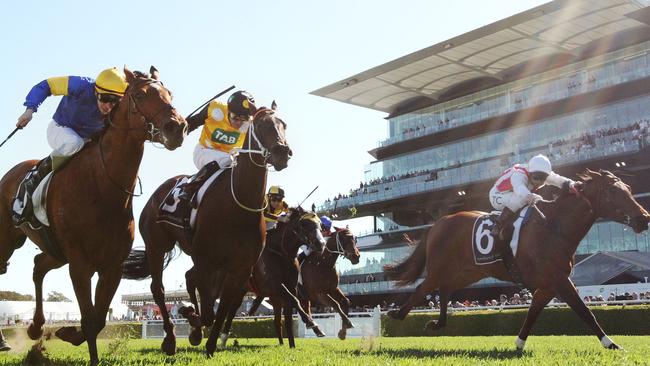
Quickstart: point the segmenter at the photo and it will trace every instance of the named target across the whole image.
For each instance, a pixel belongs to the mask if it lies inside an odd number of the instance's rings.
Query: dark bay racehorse
[[[322,252],[326,243],[321,233],[320,219],[312,212],[305,213],[302,209],[296,213],[293,208],[290,216],[299,216],[300,220],[291,220],[287,223],[279,222],[277,228],[268,231],[267,244],[253,270],[250,286],[259,298],[270,297],[274,310],[274,324],[279,343],[283,344],[281,315],[284,314],[284,322],[286,334],[291,348],[296,347],[293,332],[293,309],[295,308],[308,329],[313,329],[316,334],[322,334],[319,328],[301,306],[297,296],[297,288],[299,267],[296,259],[298,248],[302,245],[308,243],[318,256]],[[312,233],[313,237],[304,236],[304,232]]]
[[[42,282],[47,272],[68,263],[70,275],[81,312],[81,332],[74,327],[61,328],[56,333],[59,338],[77,345],[87,341],[92,365],[98,364],[96,336],[104,327],[108,308],[120,281],[123,260],[128,256],[134,237],[134,223],[132,209],[132,198],[138,170],[143,156],[145,140],[160,142],[170,151],[181,145],[187,130],[187,123],[172,106],[170,93],[158,80],[158,72],[152,67],[152,77],[124,69],[129,85],[119,105],[111,112],[110,123],[99,141],[90,143],[53,176],[47,199],[47,211],[52,237],[66,261],[56,259],[46,243],[42,230],[36,231],[24,224],[19,228],[13,227],[11,219],[11,201],[24,175],[38,163],[34,160],[22,162],[10,170],[0,181],[0,262],[4,267],[14,250],[22,245],[27,237],[44,251],[35,257],[33,279],[35,284],[36,304],[33,322],[28,329],[29,338],[36,339],[42,335],[45,320],[42,304]],[[91,277],[98,272],[94,301],[91,295]]]
[[[125,264],[123,276],[134,280],[152,276],[151,291],[164,319],[165,338],[161,347],[168,354],[175,354],[176,344],[173,329],[165,304],[162,277],[165,259],[177,244],[186,253],[192,257],[195,272],[199,280],[196,284],[202,294],[215,294],[221,299],[216,316],[202,324],[208,326],[214,322],[206,346],[209,356],[216,350],[216,341],[227,315],[238,308],[245,293],[245,285],[265,244],[266,231],[262,215],[265,203],[267,164],[271,164],[278,171],[286,168],[292,153],[285,139],[285,123],[275,114],[276,106],[274,101],[271,109],[261,108],[256,112],[245,139],[244,144],[231,169],[224,172],[207,190],[200,205],[191,239],[183,229],[156,222],[160,205],[179,177],[170,178],[158,188],[146,205],[140,217],[140,229],[145,245],[145,250],[134,250]],[[213,314],[212,305],[205,301],[201,303],[201,314]]]
[[[277,252],[274,248],[286,246],[277,244],[283,241],[289,243],[297,239],[311,248],[316,254],[323,250],[323,239],[320,229],[320,221],[314,213],[305,211],[300,207],[290,209],[288,223],[280,222],[275,230],[267,231],[267,243],[264,252],[268,250]],[[200,342],[201,330],[201,323],[193,309],[182,308],[178,311],[188,319],[193,328],[190,337],[190,343],[196,345]],[[192,267],[186,274],[187,289],[194,307],[198,309],[196,293],[196,283],[200,280]],[[235,314],[231,311],[220,336],[220,348],[224,350]],[[288,275],[285,271],[293,270],[284,268],[285,262],[279,266],[272,260],[266,262],[273,267],[269,271],[281,277]],[[303,309],[297,308],[298,313],[303,315],[306,323],[318,333],[320,331],[311,318]],[[274,308],[276,319],[276,330],[280,329],[282,305],[282,300]],[[202,300],[206,299],[209,304],[214,304],[219,291],[208,294],[200,294]],[[283,296],[280,298],[286,298],[294,304],[295,293],[286,290],[282,287]],[[220,278],[218,273],[213,278],[207,279],[218,283]],[[255,300],[260,302],[253,306],[258,307],[264,297],[260,296]],[[201,318],[205,318],[206,314],[201,313]],[[250,287],[255,286],[251,279]],[[208,317],[214,316],[211,311]]]
[[[350,304],[349,300],[338,287],[339,277],[335,267],[336,261],[341,254],[353,264],[358,264],[360,256],[356,243],[356,239],[349,229],[336,228],[335,233],[328,238],[325,250],[322,255],[314,253],[307,257],[300,268],[302,279],[302,286],[307,296],[303,296],[303,291],[299,291],[302,306],[311,316],[311,301],[319,302],[323,305],[332,307],[341,316],[342,326],[338,334],[339,339],[346,339],[346,330],[354,326],[348,317]]]
[[[580,242],[598,218],[609,219],[629,226],[637,233],[647,230],[650,215],[633,197],[628,186],[613,174],[603,170],[596,172],[587,170],[579,176],[582,181],[578,183],[576,193],[563,192],[555,201],[537,203],[546,218],[546,222],[536,215],[521,230],[515,263],[521,273],[522,281],[535,290],[527,317],[516,340],[516,347],[522,351],[531,328],[540,313],[548,302],[556,295],[566,302],[595,333],[604,347],[614,349],[619,348],[604,332],[589,309],[583,302],[569,277],[573,264],[573,257]],[[425,239],[419,243],[412,254],[401,263],[384,267],[388,278],[397,280],[400,285],[413,284],[426,269],[426,276],[415,292],[399,310],[392,310],[387,314],[393,318],[403,319],[415,304],[435,289],[439,289],[441,307],[439,320],[427,322],[427,328],[435,329],[446,325],[447,305],[451,293],[456,289],[462,288],[489,276],[506,281],[513,281],[502,262],[479,266],[475,265],[471,246],[473,226],[476,219],[485,213],[473,211],[458,213],[441,218],[429,230]]]

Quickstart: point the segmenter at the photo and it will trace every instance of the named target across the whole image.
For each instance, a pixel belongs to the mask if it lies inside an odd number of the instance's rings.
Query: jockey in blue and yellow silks
[[[103,130],[104,126],[104,120],[122,97],[128,85],[124,73],[116,68],[112,68],[101,71],[96,80],[87,77],[71,76],[52,77],[42,81],[34,86],[27,95],[24,104],[26,110],[18,119],[16,125],[19,129],[26,127],[41,104],[51,95],[63,96],[54,115],[47,129],[47,140],[53,150],[50,156],[40,161],[35,168],[21,184],[19,192],[14,201],[14,222],[16,226],[22,224],[31,213],[31,194],[38,184],[52,169],[56,169],[58,162],[77,153],[92,136]]]

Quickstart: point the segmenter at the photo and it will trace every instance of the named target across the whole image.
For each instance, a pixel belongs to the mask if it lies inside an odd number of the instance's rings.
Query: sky
[[[253,93],[258,105],[269,105],[276,99],[280,116],[287,124],[287,140],[294,153],[287,169],[269,173],[269,185],[280,184],[285,190],[287,203],[297,205],[315,186],[319,187],[303,206],[320,205],[328,197],[347,192],[363,181],[363,167],[373,160],[367,152],[387,137],[387,114],[308,94],[312,91],[405,55],[542,4],[547,1],[521,0],[389,1],[385,0],[271,1],[117,1],[105,3],[81,1],[39,2],[11,2],[4,5],[0,17],[0,44],[2,48],[0,100],[0,141],[13,131],[17,118],[24,110],[24,98],[32,86],[48,77],[70,75],[95,77],[102,69],[115,66],[148,71],[151,64],[159,68],[161,80],[174,94],[174,106],[185,116],[212,96],[231,85]],[[144,204],[159,185],[170,176],[195,173],[191,155],[200,135],[198,130],[188,136],[181,148],[170,152],[147,143],[139,175],[142,179],[144,194],[133,202],[136,223]],[[0,148],[0,171],[3,175],[16,164],[26,159],[40,159],[51,153],[44,132],[59,102],[59,97],[49,97],[28,125]],[[0,289],[34,295],[32,278],[33,258],[40,250],[29,241],[12,256],[7,274],[0,276]],[[74,296],[67,266],[49,272],[44,281],[44,293],[57,290],[73,300]],[[184,272],[192,265],[189,257],[182,255],[163,273],[166,290],[184,288]],[[112,303],[119,303],[121,294],[149,291],[149,281],[123,281]],[[351,223],[351,229],[358,232],[367,230],[362,224]],[[133,246],[144,246],[138,232]]]

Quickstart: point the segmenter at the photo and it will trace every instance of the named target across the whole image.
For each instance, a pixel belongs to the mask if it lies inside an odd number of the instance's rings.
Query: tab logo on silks
[[[215,129],[211,136],[212,141],[219,143],[231,145],[236,143],[240,135],[240,131],[225,131],[221,129]]]

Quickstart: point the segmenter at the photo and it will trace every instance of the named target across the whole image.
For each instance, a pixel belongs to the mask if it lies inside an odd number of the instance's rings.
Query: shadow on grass
[[[493,359],[497,360],[514,359],[532,355],[531,351],[523,353],[516,350],[495,349],[489,350],[465,349],[457,349],[453,350],[445,349],[438,350],[432,349],[428,350],[416,348],[393,349],[383,348],[377,351],[365,352],[360,350],[348,351],[346,352],[356,356],[367,354],[382,355],[386,355],[395,358],[430,358],[453,357],[467,357],[481,359]]]
[[[272,347],[267,345],[250,345],[242,345],[234,346],[230,345],[226,347],[225,351],[218,351],[214,353],[217,354],[223,352],[228,352],[226,353],[249,351],[257,350]],[[177,351],[176,354],[182,353],[193,354],[199,354],[206,355],[205,342],[198,346],[185,346],[177,347]],[[142,355],[164,355],[164,352],[158,347],[155,348],[140,349],[136,351]]]

